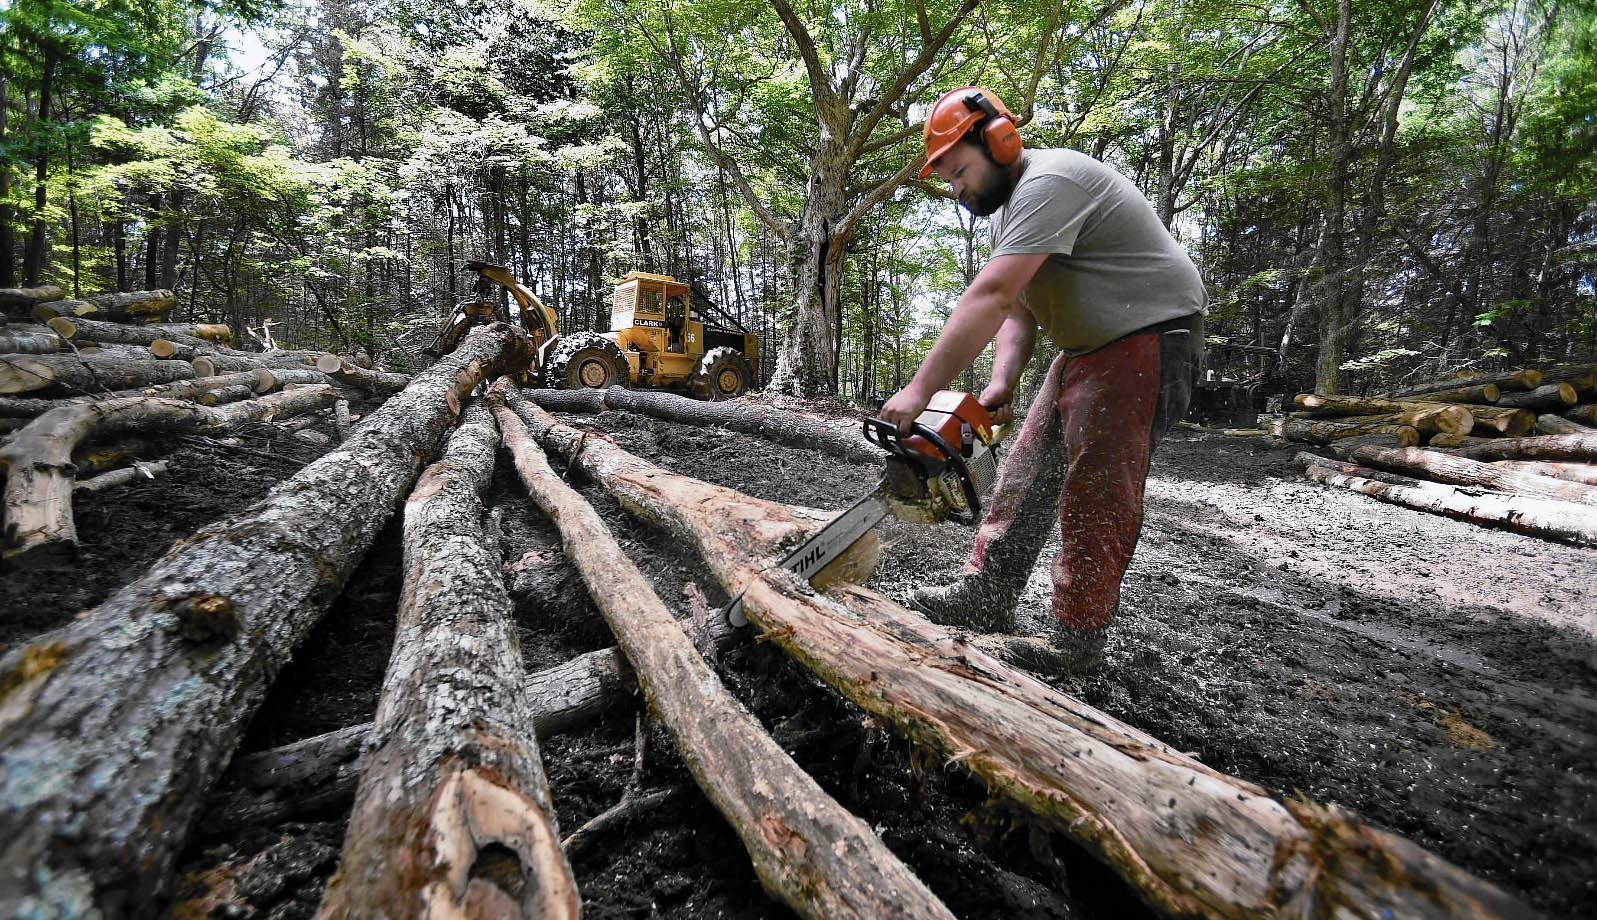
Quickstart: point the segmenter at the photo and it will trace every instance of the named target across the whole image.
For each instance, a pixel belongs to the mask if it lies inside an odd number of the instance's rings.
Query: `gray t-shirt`
[[[1071,149],[1031,149],[1024,151],[1021,175],[1007,203],[991,216],[991,255],[1050,253],[1021,295],[1021,300],[1060,349],[1072,356],[1087,353],[1146,326],[1206,311],[1206,292],[1198,271],[1182,247],[1163,226],[1149,201],[1129,179],[1097,160]]]

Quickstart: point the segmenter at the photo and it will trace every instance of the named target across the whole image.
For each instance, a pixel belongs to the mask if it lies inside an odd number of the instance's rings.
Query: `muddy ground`
[[[1326,489],[1301,478],[1286,452],[1259,441],[1176,428],[1153,460],[1145,527],[1101,674],[1058,686],[1224,771],[1286,794],[1339,805],[1491,880],[1552,916],[1597,916],[1597,552],[1481,528]],[[1113,917],[1147,915],[1125,886],[1061,837],[1035,832],[958,769],[918,754],[765,646],[733,651],[720,660],[727,682],[825,788],[864,820],[962,917]],[[762,918],[790,916],[762,893],[739,843],[697,791],[663,731],[644,722],[643,771],[634,777],[635,735],[642,709],[631,700],[589,727],[542,740],[562,832],[568,833],[617,802],[628,788],[679,790],[663,804],[572,854],[588,917]],[[128,581],[173,540],[253,501],[318,451],[259,427],[229,446],[197,438],[172,445],[169,476],[77,500],[84,561],[70,578],[57,573],[5,573],[0,640],[8,646],[64,622]],[[255,717],[242,750],[260,750],[371,719],[386,662],[399,590],[399,530],[391,523]],[[178,913],[193,917],[210,896],[216,917],[310,917],[338,857],[348,800],[262,826],[229,826],[200,835],[185,857]],[[877,470],[735,434],[610,413],[567,420],[596,427],[652,462],[766,498],[836,510],[873,485]],[[610,643],[544,521],[501,461],[491,492],[528,669],[538,669]],[[696,589],[716,605],[724,598],[682,545],[628,518],[611,499],[577,481],[670,605],[685,613]],[[952,577],[970,544],[969,530],[887,523],[884,558],[871,585],[893,596]],[[1031,628],[1047,608],[1049,547],[1034,574],[1021,608]]]

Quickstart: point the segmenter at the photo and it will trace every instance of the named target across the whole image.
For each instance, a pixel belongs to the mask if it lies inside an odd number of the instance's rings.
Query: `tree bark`
[[[1495,384],[1482,384],[1424,393],[1413,396],[1413,400],[1455,403],[1478,404],[1493,404],[1501,397],[1501,388]]]
[[[1294,399],[1294,404],[1314,415],[1345,416],[1381,416],[1386,423],[1412,426],[1424,433],[1468,434],[1474,425],[1474,418],[1466,406],[1415,401],[1396,401],[1377,398],[1308,394],[1298,394]]]
[[[118,389],[164,384],[206,375],[196,375],[189,363],[138,358],[120,354],[91,354],[83,355],[0,356],[0,394],[31,393],[40,396],[74,395],[103,393]]]
[[[1479,486],[1501,492],[1566,502],[1597,504],[1597,492],[1581,484],[1546,476],[1501,468],[1493,464],[1438,451],[1415,448],[1399,449],[1363,446],[1347,452],[1344,458],[1360,464],[1419,476],[1442,483],[1467,486]]]
[[[1492,465],[1508,470],[1536,474],[1591,485],[1597,485],[1597,463],[1584,463],[1549,461],[1525,461],[1500,460],[1491,461]]]
[[[295,390],[222,409],[206,408],[184,401],[135,397],[63,407],[43,414],[0,446],[0,467],[8,470],[4,490],[5,533],[4,560],[10,566],[35,568],[67,565],[75,558],[78,546],[70,499],[75,472],[71,456],[82,441],[130,432],[225,431],[245,422],[289,416],[330,406],[338,398],[331,388]]]
[[[1409,447],[1417,445],[1420,441],[1419,431],[1412,426],[1392,423],[1383,418],[1373,421],[1349,421],[1339,422],[1290,418],[1272,421],[1271,434],[1294,442],[1326,445],[1343,438],[1382,436],[1392,438],[1398,446]]]
[[[0,398],[0,417],[31,418],[66,405],[81,405],[128,397],[153,397],[199,401],[208,391],[240,385],[251,386],[257,394],[263,394],[277,388],[274,378],[269,375],[263,377],[255,373],[237,373],[212,377],[182,380],[150,387],[117,391],[101,396],[87,396],[58,399],[26,398]],[[331,382],[325,379],[305,382]]]
[[[1474,432],[1480,433],[1489,429],[1501,436],[1513,438],[1523,436],[1533,428],[1536,420],[1536,414],[1528,410],[1503,407],[1472,406],[1467,407],[1475,419]]]
[[[140,464],[110,471],[88,479],[78,479],[73,486],[74,494],[81,492],[96,492],[103,491],[143,479],[152,479],[167,472],[167,465],[163,460],[151,463]]]
[[[40,323],[57,316],[72,318],[82,317],[94,320],[127,323],[136,323],[160,319],[175,308],[177,300],[172,290],[166,289],[145,291],[103,294],[83,299],[57,299],[35,305],[30,312]]]
[[[814,449],[852,462],[873,463],[882,461],[883,452],[866,441],[857,427],[846,431],[820,420],[802,414],[751,403],[702,401],[662,392],[611,387],[604,390],[525,390],[524,394],[548,411],[600,413],[606,409],[635,412],[670,421],[705,427],[715,426],[763,438],[790,446]]]
[[[412,378],[403,374],[379,371],[360,367],[347,358],[325,352],[316,359],[315,368],[342,383],[372,393],[386,396],[404,389]]]
[[[1533,390],[1542,384],[1543,376],[1540,371],[1526,369],[1502,374],[1476,375],[1425,382],[1398,389],[1386,395],[1391,398],[1401,398],[1466,387],[1482,386],[1488,384],[1496,385],[1503,391]]]
[[[0,330],[0,354],[49,354],[63,350],[66,346],[62,338],[52,331],[45,329],[41,331],[38,327],[24,328],[9,327]]]
[[[653,467],[602,438],[564,426],[523,401],[510,400],[539,441],[603,486],[629,510],[691,543],[729,593],[743,592],[744,609],[763,635],[858,705],[909,737],[962,764],[996,791],[1061,829],[1109,865],[1152,905],[1169,914],[1234,918],[1279,916],[1287,905],[1304,915],[1518,917],[1529,912],[1502,892],[1394,836],[1307,803],[1274,801],[1260,788],[1212,770],[1136,729],[1057,691],[869,590],[846,584],[823,594],[770,563],[798,533],[769,516],[770,504]]]
[[[1502,494],[1413,479],[1300,452],[1296,458],[1308,477],[1315,481],[1361,493],[1390,503],[1483,525],[1495,526],[1538,537],[1585,545],[1597,545],[1597,518],[1587,506],[1569,502]]]
[[[1593,428],[1554,414],[1541,414],[1537,419],[1535,429],[1538,435],[1568,434],[1577,434],[1593,432]]]
[[[197,376],[212,376],[220,372],[247,371],[257,369],[313,369],[318,353],[291,351],[265,352],[258,353],[240,352],[225,353],[219,350],[213,350],[208,353],[200,354],[189,361]]]
[[[1590,426],[1597,426],[1597,404],[1575,406],[1564,413],[1564,418]]]
[[[17,288],[13,287],[0,288],[0,311],[7,317],[14,320],[31,320],[33,308],[41,304],[62,300],[66,295],[61,287],[51,284],[41,286]]]
[[[425,471],[405,504],[404,571],[396,637],[339,866],[328,886],[317,916],[325,918],[463,916],[574,918],[581,914],[575,883],[562,849],[525,689],[526,678],[500,570],[499,545],[487,535],[480,492],[491,476],[499,437],[487,409],[471,406],[441,459]],[[488,848],[502,849],[515,864],[492,874],[472,871]]]
[[[740,835],[765,889],[800,914],[810,918],[907,916],[952,918],[952,914],[883,844],[862,821],[847,812],[798,767],[719,681],[641,573],[621,549],[592,508],[551,470],[542,452],[529,439],[519,417],[501,404],[495,411],[522,480],[535,502],[560,527],[567,556],[576,564],[629,661],[652,708],[671,733],[696,782]]]
[[[1452,451],[1453,455],[1482,460],[1527,460],[1597,462],[1597,434],[1572,434],[1529,437],[1511,437],[1488,439],[1480,443],[1460,446]]]
[[[1496,405],[1505,408],[1552,410],[1564,411],[1578,402],[1576,387],[1567,382],[1554,382],[1526,392],[1511,393],[1500,398]]]
[[[51,316],[45,321],[48,326],[64,338],[80,342],[112,343],[149,346],[163,339],[190,346],[211,347],[219,333],[213,330],[228,328],[211,324],[190,324],[135,325],[90,319],[83,316],[62,316]],[[193,333],[212,329],[209,336],[201,336]]]
[[[486,376],[525,366],[532,353],[526,336],[503,323],[481,328],[365,421],[344,446],[312,462],[254,506],[208,526],[167,553],[149,571],[79,619],[10,652],[0,662],[0,874],[0,913],[100,911],[108,916],[149,909],[169,889],[171,868],[207,790],[231,754],[269,685],[329,605],[455,417],[465,396]]]

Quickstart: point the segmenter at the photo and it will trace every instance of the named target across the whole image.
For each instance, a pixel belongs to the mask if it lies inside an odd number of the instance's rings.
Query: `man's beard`
[[[976,216],[985,217],[990,215],[1007,202],[1013,190],[1014,184],[1008,169],[998,165],[993,171],[991,179],[973,199],[967,202],[962,202],[967,209]]]

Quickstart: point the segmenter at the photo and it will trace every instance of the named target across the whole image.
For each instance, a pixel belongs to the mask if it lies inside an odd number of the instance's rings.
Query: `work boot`
[[[966,629],[980,633],[1011,632],[1015,625],[1014,609],[1024,582],[1013,588],[997,579],[979,574],[967,574],[947,586],[921,588],[911,592],[908,601],[910,607],[921,613],[934,623]]]
[[[1045,676],[1057,677],[1090,675],[1100,669],[1103,663],[1107,629],[1100,629],[1084,633],[1072,631],[1055,622],[1047,637],[1027,636],[1003,639],[988,651],[1006,662]]]

